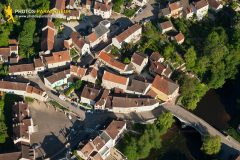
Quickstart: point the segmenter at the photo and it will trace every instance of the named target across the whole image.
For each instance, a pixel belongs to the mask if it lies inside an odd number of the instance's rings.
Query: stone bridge
[[[203,136],[209,134],[209,135],[218,136],[221,138],[221,142],[229,147],[234,149],[240,152],[240,143],[234,139],[230,136],[226,136],[216,129],[209,124],[205,121],[192,113],[188,111],[182,107],[174,104],[170,104],[166,103],[162,105],[165,109],[169,111],[177,118],[187,126],[190,126],[194,128]]]

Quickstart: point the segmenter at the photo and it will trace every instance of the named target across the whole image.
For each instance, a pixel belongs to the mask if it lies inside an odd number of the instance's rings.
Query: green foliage
[[[170,59],[173,54],[174,54],[175,50],[175,49],[174,45],[170,44],[169,44],[164,48],[163,53],[164,58],[169,59]]]
[[[75,49],[71,49],[70,52],[71,57],[73,58],[77,56],[78,55],[78,51],[77,53]]]
[[[117,56],[120,54],[120,51],[117,47],[113,46],[112,45],[111,53],[112,55]]]
[[[211,136],[207,135],[209,136],[205,136],[203,140],[203,143],[201,149],[203,152],[209,155],[213,155],[219,153],[219,152],[221,148],[221,138],[218,136]]]
[[[156,122],[155,122],[159,130],[163,131],[164,134],[172,125],[175,121],[173,118],[173,116],[170,112],[166,112],[162,114],[158,117],[158,118]]]
[[[193,69],[195,67],[196,59],[197,61],[196,53],[193,46],[189,48],[185,54],[184,57],[186,64],[186,68],[189,70]]]
[[[123,7],[124,1],[125,0],[113,0],[113,9],[112,7],[113,11],[120,13],[121,9],[122,5]]]
[[[1,64],[0,67],[0,74],[1,76],[5,76],[8,75],[8,68],[7,64]]]
[[[46,10],[50,9],[50,1],[44,0],[39,0],[35,1],[35,5],[33,2],[32,6],[33,4],[37,10],[38,9]]]
[[[229,128],[227,131],[228,134],[232,137],[239,142],[240,142],[240,135],[236,129],[234,128]]]
[[[22,31],[19,36],[20,50],[20,52],[21,56],[25,57],[29,57],[28,58],[33,55],[33,49],[32,47],[33,43],[33,39],[36,26],[36,20],[34,19],[27,19],[24,23]]]
[[[62,20],[60,19],[55,18],[53,21],[54,25],[58,30],[62,24]]]
[[[131,18],[133,15],[134,17],[134,15],[136,12],[137,11],[136,8],[132,8],[134,9],[125,9],[123,14],[128,17]]]
[[[81,80],[77,80],[75,83],[74,87],[76,90],[80,89],[83,83]]]
[[[3,46],[8,46],[9,37],[11,30],[12,32],[13,26],[11,23],[4,23],[6,24],[0,25],[0,47]]]
[[[130,59],[127,57],[125,57],[123,62],[126,64],[129,64],[130,63]]]
[[[141,52],[145,52],[147,50],[157,51],[161,49],[160,48],[163,44],[163,42],[165,39],[161,34],[159,30],[150,22],[149,22],[144,26],[143,30],[142,37],[140,44],[140,46],[139,51]]]
[[[126,157],[130,160],[136,160],[138,156],[137,149],[137,143],[135,138],[131,137],[131,139],[129,141],[129,145],[125,145],[127,146],[123,148],[123,152],[125,156],[128,156]]]
[[[202,96],[204,96],[208,89],[209,88],[205,85],[199,82],[196,78],[192,78],[188,76],[184,75],[180,75],[180,77],[178,77],[180,86],[181,100],[182,105],[188,109],[193,110],[196,108],[197,104],[200,100]]]
[[[4,97],[1,97],[0,102],[0,144],[3,143],[5,143],[7,136],[8,138],[7,127],[5,123],[4,108],[5,104],[4,106]]]
[[[149,124],[145,126],[140,126],[140,131],[138,132],[142,132],[140,135],[128,134],[125,136],[123,146],[121,147],[122,151],[126,157],[130,160],[144,159],[144,158],[148,157],[149,154],[152,149],[159,149],[161,146],[161,135],[165,134],[168,128],[170,128],[174,122],[173,115],[169,112],[164,112],[158,119],[154,124]]]

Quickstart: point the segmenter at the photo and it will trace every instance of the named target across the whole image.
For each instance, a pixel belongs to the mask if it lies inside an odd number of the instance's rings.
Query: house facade
[[[106,108],[110,111],[114,112],[115,113],[123,113],[140,112],[150,111],[152,110],[159,106],[159,102],[155,99],[151,98],[139,97],[135,98],[125,97],[121,97],[111,96],[113,97],[108,97],[107,103],[106,104]]]
[[[207,15],[209,7],[208,2],[205,0],[199,0],[201,1],[194,2],[192,3],[192,7],[193,11],[196,15],[198,20],[204,19],[202,18]]]

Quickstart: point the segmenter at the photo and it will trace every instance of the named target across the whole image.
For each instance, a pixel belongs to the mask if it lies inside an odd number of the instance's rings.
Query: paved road
[[[34,82],[39,85],[40,88],[44,90],[48,94],[48,98],[54,100],[60,104],[64,107],[65,107],[74,113],[76,113],[80,118],[80,119],[84,120],[85,118],[85,112],[82,110],[74,106],[69,102],[67,102],[59,98],[59,97],[52,93],[50,89],[44,85],[44,84],[41,79],[37,76],[33,78],[28,78],[29,80]]]
[[[165,109],[171,112],[177,117],[187,122],[191,123],[193,127],[199,130],[204,134],[208,133],[208,134],[216,136],[214,135],[217,135],[221,137],[221,139],[222,143],[238,151],[240,151],[240,143],[231,137],[230,136],[226,136],[210,125],[205,121],[192,113],[186,110],[180,106],[172,104],[167,103],[162,106],[165,108]]]

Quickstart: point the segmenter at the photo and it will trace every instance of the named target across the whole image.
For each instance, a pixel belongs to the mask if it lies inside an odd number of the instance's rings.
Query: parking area
[[[31,137],[31,143],[35,146],[38,158],[44,156],[49,157],[53,155],[59,151],[65,148],[66,136],[69,133],[70,129],[74,122],[74,119],[70,120],[64,113],[57,111],[52,107],[48,108],[46,104],[42,102],[39,102],[35,101],[29,105],[30,113],[32,117],[34,125],[38,125],[38,132],[32,134]],[[65,154],[64,152],[61,154]]]

